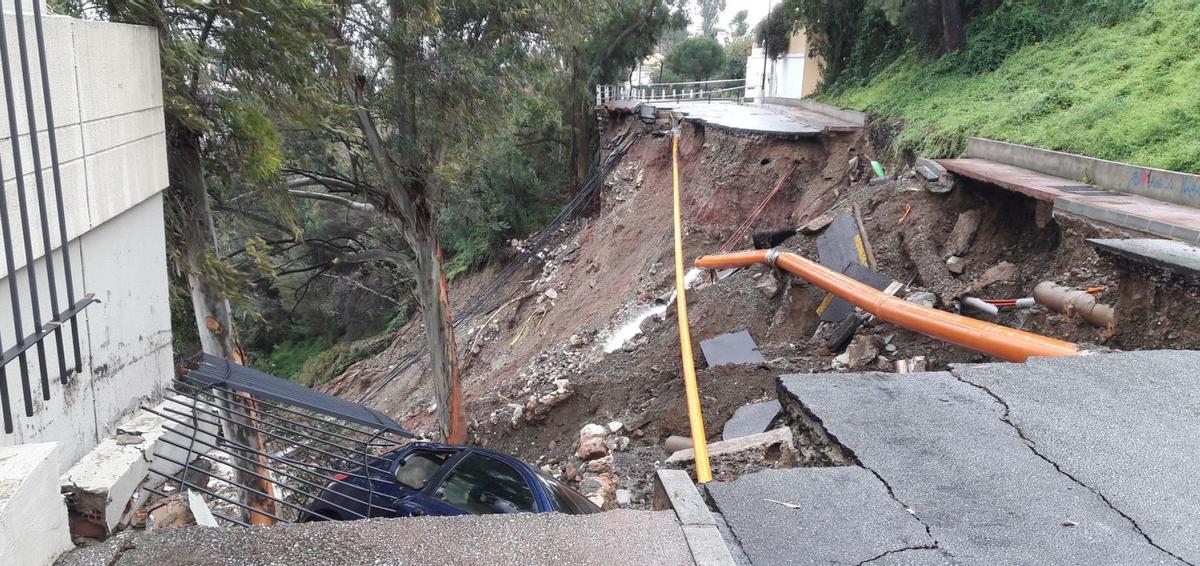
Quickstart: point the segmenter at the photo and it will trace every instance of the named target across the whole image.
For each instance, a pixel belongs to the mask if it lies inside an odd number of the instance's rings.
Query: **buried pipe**
[[[1097,302],[1096,297],[1087,291],[1062,286],[1049,281],[1043,281],[1034,286],[1033,297],[1036,302],[1068,317],[1077,314],[1092,325],[1102,328],[1111,333],[1115,330],[1115,312],[1113,307]]]
[[[1033,356],[1068,356],[1082,353],[1075,344],[919,305],[883,293],[865,284],[792,253],[775,250],[756,250],[700,257],[696,261],[696,267],[703,269],[722,269],[749,266],[758,263],[776,266],[802,278],[884,321],[978,352],[1011,362],[1023,362]]]

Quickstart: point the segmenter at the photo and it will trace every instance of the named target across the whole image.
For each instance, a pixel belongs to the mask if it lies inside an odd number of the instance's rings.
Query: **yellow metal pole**
[[[682,237],[681,204],[681,187],[679,163],[679,150],[680,132],[677,126],[672,134],[674,231],[676,296],[678,311],[679,332],[686,398],[695,458],[696,480],[699,484],[709,482],[712,478],[697,382],[687,312],[686,290],[684,280],[684,267]]]

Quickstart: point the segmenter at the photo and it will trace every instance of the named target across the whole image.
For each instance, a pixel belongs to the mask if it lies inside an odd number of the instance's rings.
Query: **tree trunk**
[[[965,48],[965,25],[962,13],[961,0],[940,0],[943,23],[944,41],[944,48],[946,53],[958,52]]]
[[[236,345],[230,305],[223,292],[209,284],[201,274],[202,266],[214,256],[215,230],[200,153],[199,135],[170,120],[168,126],[171,145],[169,153],[170,193],[177,206],[183,226],[183,260],[190,289],[197,328],[203,352],[239,363],[243,361]],[[236,401],[220,395],[224,424],[224,432],[230,440],[263,452],[263,439],[247,418],[236,415],[230,409],[245,404],[246,414],[255,416],[253,398],[242,394]],[[241,489],[241,499],[244,504],[263,513],[247,513],[250,524],[270,525],[275,521],[268,516],[276,514],[275,501],[268,497],[274,491],[271,483],[244,470],[235,470],[239,484],[268,495],[260,495]],[[239,466],[269,477],[263,457],[248,451],[235,451]]]
[[[344,44],[335,52],[334,63],[335,80],[341,83],[348,100],[354,103],[354,120],[361,131],[371,158],[386,191],[383,212],[391,218],[399,220],[402,235],[414,252],[416,268],[415,279],[430,353],[431,369],[438,406],[440,429],[445,443],[462,444],[467,441],[467,423],[463,401],[455,338],[434,214],[424,176],[418,172],[406,171],[403,176],[385,147],[381,135],[364,103],[365,79],[356,78],[350,71],[349,47]],[[331,31],[331,37],[342,40],[335,32]]]

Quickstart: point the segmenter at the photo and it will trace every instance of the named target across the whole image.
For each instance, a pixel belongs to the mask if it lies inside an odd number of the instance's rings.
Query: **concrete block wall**
[[[49,441],[60,442],[58,473],[66,470],[133,413],[141,402],[158,398],[173,372],[162,195],[168,184],[165,135],[157,33],[150,28],[49,16],[44,18],[48,70],[60,160],[68,238],[77,295],[93,292],[100,303],[89,306],[79,317],[84,370],[64,386],[54,379],[59,371],[53,336],[47,338],[48,370],[51,375],[50,401],[42,401],[38,367],[30,363],[34,416],[25,417],[17,363],[6,366],[16,432],[0,435],[0,446]],[[0,163],[13,229],[20,227],[12,146],[14,134],[21,145],[29,215],[37,218],[30,140],[18,67],[14,67],[17,131],[10,131],[6,114],[0,121]],[[15,241],[16,274],[9,274],[0,262],[0,338],[7,347],[16,341],[8,287],[17,284],[26,334],[33,326],[24,252]],[[44,179],[49,190],[52,186],[39,72],[31,75]],[[32,243],[44,318],[50,309],[42,240],[35,231]],[[18,64],[15,15],[3,14],[14,65]],[[57,224],[50,214],[51,248],[61,250]],[[65,304],[60,251],[53,255],[59,274],[60,301]],[[69,364],[71,355],[70,332],[63,329]],[[26,30],[32,40],[32,18],[26,17]],[[36,72],[35,50],[29,53]]]

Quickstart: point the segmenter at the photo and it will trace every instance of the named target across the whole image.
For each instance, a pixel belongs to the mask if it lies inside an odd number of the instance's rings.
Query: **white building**
[[[787,53],[777,59],[764,61],[764,51],[761,45],[756,43],[747,59],[746,76],[746,97],[760,100],[765,82],[766,98],[785,98],[798,99],[810,96],[815,92],[821,81],[821,61],[819,56],[812,54],[806,35],[803,30],[797,30],[790,35]],[[767,77],[764,82],[764,71]]]
[[[168,184],[166,148],[157,33],[150,28],[51,16],[43,17],[47,67],[59,161],[68,250],[76,299],[91,292],[97,300],[78,315],[82,370],[63,383],[53,334],[44,338],[45,358],[27,350],[32,415],[26,415],[19,359],[4,365],[13,431],[0,434],[0,564],[42,564],[69,546],[65,508],[57,494],[60,475],[137,411],[141,403],[156,399],[173,374],[162,193]],[[11,11],[3,14],[11,71],[5,83],[13,89],[15,112],[0,105],[0,159],[12,244],[4,252],[12,256],[14,271],[0,260],[0,345],[8,350],[22,338],[16,331],[18,315],[26,337],[36,331],[32,316],[33,305],[19,203],[25,201],[42,321],[51,317],[47,254],[55,265],[60,312],[66,303],[62,240],[54,204],[55,189],[32,16],[27,6],[24,22],[37,133],[31,139],[18,45],[17,18]],[[47,202],[50,251],[43,245],[31,143],[37,139]],[[24,173],[25,199],[19,198],[13,151],[14,140],[19,147]],[[68,366],[73,366],[73,341],[68,324],[61,327]],[[49,377],[48,400],[44,398],[39,369],[45,364]],[[14,285],[19,293],[15,312],[10,294]],[[35,497],[49,487],[54,497]],[[16,132],[9,127],[10,114],[16,121]]]

